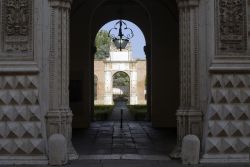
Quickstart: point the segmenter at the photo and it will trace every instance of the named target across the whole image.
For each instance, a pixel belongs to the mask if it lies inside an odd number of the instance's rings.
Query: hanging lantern
[[[116,48],[120,50],[121,52],[121,50],[126,48],[127,44],[128,44],[130,39],[134,36],[134,34],[132,30],[133,29],[128,28],[126,23],[124,21],[120,20],[115,24],[114,28],[110,29],[109,32],[109,36],[112,40]],[[115,35],[116,34],[118,35]]]

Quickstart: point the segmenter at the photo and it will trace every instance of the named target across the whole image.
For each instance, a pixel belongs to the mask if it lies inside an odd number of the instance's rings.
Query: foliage
[[[131,109],[140,110],[138,109],[142,110],[140,109],[147,110],[147,105],[129,105],[128,108]]]
[[[114,106],[112,105],[95,105],[94,108],[94,112],[93,117],[94,115],[94,120],[98,121],[107,120],[107,119],[111,114]]]
[[[129,105],[128,108],[132,116],[133,115],[135,119],[136,120],[141,120],[139,121],[144,120],[145,120],[147,113],[147,105]]]
[[[129,86],[130,80],[129,75],[124,72],[117,72],[113,77],[113,87],[128,86]]]
[[[111,38],[109,36],[107,31],[105,30],[101,30],[97,33],[95,41],[96,46],[96,50],[95,59],[103,59],[109,56],[111,42]]]
[[[94,110],[112,110],[114,106],[112,105],[95,105],[94,108]]]

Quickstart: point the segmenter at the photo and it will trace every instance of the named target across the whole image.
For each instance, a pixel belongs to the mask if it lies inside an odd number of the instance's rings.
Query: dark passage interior
[[[73,121],[73,143],[80,154],[159,154],[167,154],[172,150],[176,141],[176,118],[175,114],[179,103],[179,80],[178,35],[178,15],[177,6],[175,0],[158,0],[154,1],[150,0],[146,0],[142,2],[138,0],[124,0],[116,1],[108,0],[104,1],[92,0],[79,1],[77,0],[73,2],[71,16],[70,49],[70,107],[74,114]],[[101,26],[108,22],[120,18],[119,10],[122,6],[123,11],[122,15],[122,19],[133,21],[143,32],[145,36],[146,42],[145,50],[147,62],[147,95],[148,109],[150,113],[150,122],[125,122],[121,130],[119,122],[110,121],[106,122],[91,122],[93,112],[95,95],[94,88],[94,40],[97,33]]]

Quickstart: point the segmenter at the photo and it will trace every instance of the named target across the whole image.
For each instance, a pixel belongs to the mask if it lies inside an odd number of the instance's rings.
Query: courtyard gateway
[[[179,0],[175,1],[157,0],[123,0],[124,4],[132,5],[127,17],[140,25],[145,34],[147,45],[145,49],[147,56],[148,80],[149,80],[147,93],[149,98],[147,98],[152,115],[152,125],[159,127],[170,127],[175,124],[178,130],[177,149],[174,155],[178,156],[178,152],[182,138],[188,134],[198,135],[202,142],[202,149],[201,162],[216,162],[221,161],[244,162],[248,161],[248,151],[250,139],[250,57],[249,31],[250,27],[249,14],[249,1],[243,0]],[[48,162],[48,139],[52,134],[59,133],[64,135],[67,140],[69,159],[76,159],[77,155],[71,143],[72,119],[73,115],[69,105],[70,63],[77,61],[85,63],[81,68],[72,67],[72,75],[82,70],[83,90],[83,109],[86,113],[84,118],[87,125],[90,121],[87,113],[91,111],[93,98],[93,87],[89,89],[93,82],[93,65],[91,61],[93,57],[93,37],[99,25],[115,16],[115,12],[107,10],[107,16],[101,15],[103,9],[118,6],[114,1],[104,0],[79,1],[65,0],[0,0],[0,45],[0,163],[29,163],[36,164]],[[70,34],[76,45],[80,39],[85,42],[82,48],[70,44]],[[82,52],[83,55],[79,61],[76,51]],[[177,109],[177,124],[172,119]],[[176,89],[178,82],[180,94]],[[71,10],[74,4],[78,6]],[[76,39],[76,34],[82,37]],[[179,17],[177,17],[177,6]],[[69,29],[71,24],[71,34]]]

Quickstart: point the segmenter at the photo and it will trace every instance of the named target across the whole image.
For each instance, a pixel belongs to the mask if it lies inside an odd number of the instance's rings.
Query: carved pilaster
[[[180,45],[180,106],[177,112],[178,139],[177,144],[178,146],[171,156],[178,158],[180,155],[180,147],[182,139],[185,135],[190,134],[194,134],[201,138],[202,122],[202,115],[200,110],[199,99],[199,82],[198,78],[199,74],[198,57],[198,13],[199,0],[178,0],[179,13]]]
[[[55,133],[60,133],[64,135],[68,141],[68,145],[69,151],[73,151],[73,153],[68,153],[74,156],[75,152],[71,144],[71,134],[72,112],[69,107],[69,53],[69,17],[71,2],[71,0],[49,0],[51,8],[50,12],[50,45],[49,68],[49,88],[50,90],[49,111],[47,115],[47,129],[48,137]],[[69,157],[70,159],[75,157]]]

